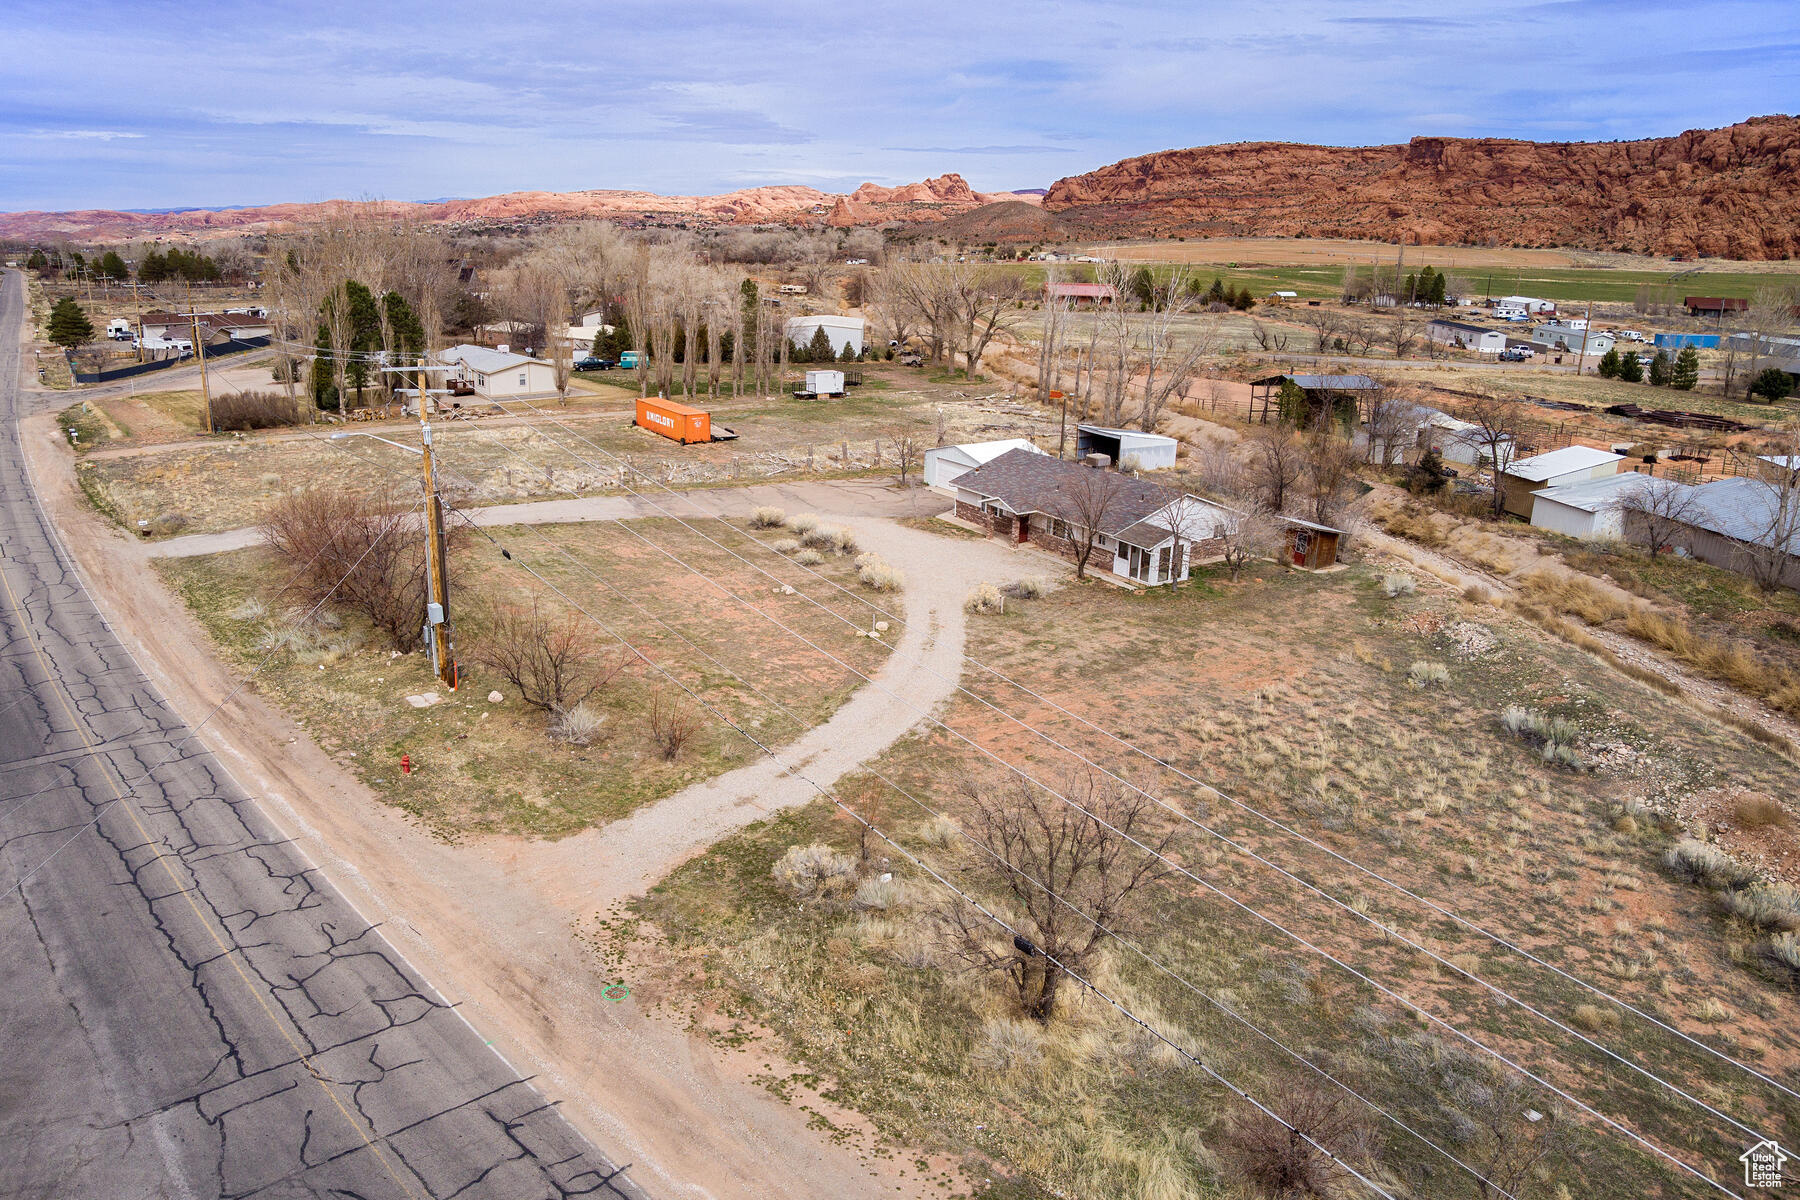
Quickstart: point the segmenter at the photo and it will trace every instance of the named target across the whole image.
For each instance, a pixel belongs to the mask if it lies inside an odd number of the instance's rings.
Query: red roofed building
[[[1070,282],[1050,282],[1045,285],[1046,298],[1051,300],[1064,299],[1076,304],[1086,302],[1096,305],[1115,302],[1117,298],[1113,286],[1105,284]]]

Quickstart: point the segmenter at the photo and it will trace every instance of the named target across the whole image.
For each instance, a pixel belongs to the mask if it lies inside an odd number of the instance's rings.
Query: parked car
[[[1619,330],[1616,336],[1620,340],[1624,340],[1643,343],[1646,339],[1644,334],[1638,331],[1632,330]]]
[[[1531,347],[1516,346],[1504,350],[1499,357],[1506,361],[1526,361],[1535,357],[1535,352]]]
[[[575,372],[604,371],[613,369],[616,365],[614,360],[592,356],[588,356],[576,361],[574,367]]]
[[[903,366],[907,366],[918,367],[923,365],[923,359],[919,354],[910,352],[900,354],[897,361]]]

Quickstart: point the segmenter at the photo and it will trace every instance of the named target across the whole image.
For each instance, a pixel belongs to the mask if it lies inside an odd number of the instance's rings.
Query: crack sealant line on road
[[[145,846],[150,847],[157,863],[162,866],[176,892],[185,898],[193,915],[217,945],[221,957],[230,960],[241,983],[302,1064],[326,1094],[345,1121],[383,1165],[390,1177],[410,1198],[422,1195],[402,1178],[379,1145],[372,1126],[367,1132],[351,1115],[350,1111],[286,1025],[276,1015],[261,991],[252,982],[242,960],[241,947],[226,938],[202,910],[193,892],[198,883],[186,888],[159,842],[147,828],[132,792],[103,759],[73,707],[61,682],[51,673],[28,617],[4,568],[0,566],[0,589],[10,608],[21,618],[21,628],[51,683],[53,691],[104,775],[114,799],[102,805],[99,815],[75,837],[100,820],[111,803],[118,803],[129,816]],[[20,879],[16,886],[22,895],[24,883],[51,860],[47,859]],[[197,736],[197,728],[188,738]]]

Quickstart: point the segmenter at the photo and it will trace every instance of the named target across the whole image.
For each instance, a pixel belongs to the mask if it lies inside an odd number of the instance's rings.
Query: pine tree
[[[1436,307],[1441,307],[1447,302],[1447,286],[1445,273],[1432,270],[1430,286],[1427,302]]]
[[[607,357],[608,345],[608,335],[604,328],[596,330],[589,351],[589,357],[600,358]]]
[[[96,263],[96,273],[102,278],[117,280],[128,279],[129,271],[124,261],[115,250],[108,250]]]
[[[1225,303],[1225,289],[1221,278],[1215,277],[1206,295],[1208,303]]]
[[[1639,383],[1644,380],[1644,372],[1641,360],[1635,352],[1627,352],[1618,356],[1618,366],[1617,377],[1624,382]]]
[[[1619,378],[1621,371],[1621,356],[1616,348],[1610,348],[1601,356],[1596,369],[1598,375],[1607,379]]]
[[[1749,395],[1763,397],[1769,404],[1782,399],[1793,390],[1794,378],[1778,367],[1769,367],[1761,371],[1755,378],[1748,390]]]
[[[34,249],[26,260],[27,269],[39,272],[46,270],[48,266],[48,260],[42,249]]]
[[[1658,349],[1649,364],[1648,382],[1654,386],[1665,387],[1670,384],[1672,372],[1672,365],[1666,350]]]
[[[843,347],[837,357],[837,361],[842,362],[855,362],[859,358],[852,342],[847,338]]]
[[[408,358],[415,357],[424,350],[426,338],[422,324],[410,305],[398,291],[388,291],[382,301],[388,324],[395,337],[395,349]]]
[[[95,336],[95,330],[90,320],[73,297],[65,297],[57,302],[51,311],[48,323],[48,335],[50,341],[67,349],[92,341]]]
[[[139,279],[146,283],[156,283],[165,281],[171,275],[166,255],[156,250],[151,250],[145,257],[139,268]]]
[[[829,335],[822,325],[817,327],[808,345],[809,361],[816,362],[833,362],[837,357]]]
[[[1156,298],[1156,284],[1154,276],[1148,267],[1139,267],[1131,277],[1130,289],[1140,306],[1147,308],[1153,304]]]
[[[1689,346],[1681,349],[1675,359],[1670,376],[1670,386],[1677,390],[1690,391],[1697,385],[1699,372],[1699,356],[1696,348]]]

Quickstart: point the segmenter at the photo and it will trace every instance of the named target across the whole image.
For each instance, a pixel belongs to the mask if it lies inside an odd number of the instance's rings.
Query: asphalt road
[[[8,271],[0,288],[0,1108],[0,1196],[26,1198],[390,1197],[513,1200],[570,1196],[641,1197],[622,1170],[605,1160],[395,953],[276,828],[178,718],[108,630],[31,495],[16,423],[32,403],[63,403],[19,389],[23,281]]]

